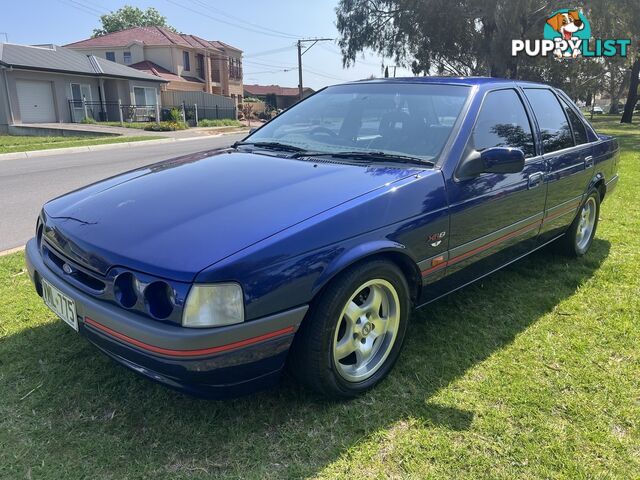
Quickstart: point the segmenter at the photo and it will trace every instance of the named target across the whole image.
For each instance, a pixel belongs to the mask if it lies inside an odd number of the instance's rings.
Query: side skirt
[[[554,242],[565,235],[563,233],[523,254],[496,268],[483,274],[472,280],[454,288],[443,294],[415,307],[415,309],[419,309],[448,295],[456,291],[466,287],[510,265],[513,263],[518,261],[532,253]]]

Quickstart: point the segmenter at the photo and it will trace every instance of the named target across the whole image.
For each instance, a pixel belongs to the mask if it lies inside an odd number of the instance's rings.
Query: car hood
[[[126,173],[89,186],[50,201],[43,207],[46,219],[45,238],[70,258],[102,274],[117,265],[180,281],[192,281],[198,272],[220,260],[287,228],[354,198],[415,173],[417,168],[388,166],[356,165],[285,158],[268,155],[236,152],[219,152],[193,155],[163,162]]]

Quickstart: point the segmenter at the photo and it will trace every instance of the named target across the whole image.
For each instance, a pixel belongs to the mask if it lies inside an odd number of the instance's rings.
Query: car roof
[[[440,84],[470,86],[486,86],[511,85],[548,86],[540,83],[491,77],[454,77],[432,76],[425,76],[419,77],[414,77],[381,78],[362,80],[345,83],[342,85],[355,84],[405,83],[420,84]]]

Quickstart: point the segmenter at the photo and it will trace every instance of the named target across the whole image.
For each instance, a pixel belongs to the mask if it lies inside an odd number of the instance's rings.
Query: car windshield
[[[377,83],[340,85],[327,88],[287,110],[245,140],[242,144],[256,144],[271,148],[292,151],[326,154],[345,152],[371,152],[417,158],[432,163],[443,148],[461,111],[469,92],[469,87],[449,85],[381,82]]]

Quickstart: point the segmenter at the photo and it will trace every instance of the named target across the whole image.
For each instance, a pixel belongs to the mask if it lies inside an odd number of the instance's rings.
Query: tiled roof
[[[181,77],[158,65],[150,61],[145,60],[145,61],[140,62],[130,65],[131,68],[162,78],[169,81],[187,81],[201,83],[205,83],[198,78],[185,76]]]
[[[263,95],[274,94],[280,96],[298,96],[299,93],[298,88],[290,87],[282,87],[278,85],[268,85],[270,86],[257,85],[244,85],[243,88],[244,91],[251,95]],[[313,92],[312,88],[304,88],[304,92]]]
[[[105,35],[76,42],[66,45],[71,48],[112,47],[123,47],[137,42],[145,45],[162,46],[176,45],[185,47],[200,48],[207,48],[212,50],[221,51],[226,47],[240,51],[240,50],[218,41],[208,41],[195,35],[179,34],[162,27],[136,27],[111,33]]]
[[[39,70],[74,73],[96,76],[116,77],[155,81],[163,81],[156,77],[135,69],[93,56],[88,56],[76,51],[55,45],[33,46],[6,43],[0,45],[0,63],[11,67]]]

